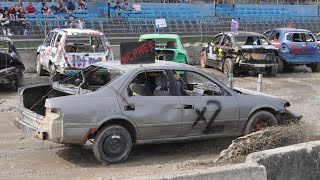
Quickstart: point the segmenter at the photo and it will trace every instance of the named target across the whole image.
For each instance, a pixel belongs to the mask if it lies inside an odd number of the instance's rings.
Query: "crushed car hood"
[[[236,89],[234,90],[241,92],[242,94],[253,95],[264,96],[278,99],[282,99],[279,97],[268,94],[260,92],[247,89],[235,87],[232,89]]]

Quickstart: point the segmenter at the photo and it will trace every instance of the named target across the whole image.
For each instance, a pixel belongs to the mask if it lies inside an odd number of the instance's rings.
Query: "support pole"
[[[262,92],[262,80],[263,76],[264,75],[260,74],[258,76],[257,91],[260,92]]]

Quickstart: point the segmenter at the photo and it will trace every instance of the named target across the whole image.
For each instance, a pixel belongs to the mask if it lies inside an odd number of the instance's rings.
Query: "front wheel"
[[[278,73],[282,73],[284,69],[284,62],[280,57],[276,57],[278,66]]]
[[[312,72],[319,72],[320,70],[320,63],[312,63],[314,64],[311,64],[311,67],[310,65]]]
[[[233,68],[233,64],[232,59],[228,58],[224,61],[223,68],[223,73],[228,76],[229,76],[229,73],[234,71],[230,68]]]
[[[128,155],[129,155],[132,147],[132,140],[129,132],[123,127],[119,125],[110,125],[106,127],[99,131],[94,140],[93,147],[93,151],[95,156],[100,162],[109,164],[118,163],[126,159]]]
[[[267,111],[263,110],[261,110],[256,112],[252,115],[251,115],[245,128],[243,132],[243,135],[245,135],[265,129],[269,127],[274,126],[278,124],[276,117],[271,113]]]
[[[208,67],[207,62],[207,55],[205,51],[202,51],[200,59],[200,63],[203,68],[207,68]]]
[[[36,67],[36,71],[38,76],[42,76],[45,75],[45,71],[44,71],[40,61],[40,54],[37,55]]]

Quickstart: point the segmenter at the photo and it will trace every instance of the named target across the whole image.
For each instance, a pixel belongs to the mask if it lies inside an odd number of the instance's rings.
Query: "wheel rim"
[[[206,53],[202,52],[201,57],[201,65],[202,67],[206,66],[206,59],[205,54]]]
[[[275,118],[276,117],[272,117],[267,115],[262,114],[262,115],[257,116],[255,119],[254,123],[253,132],[255,132],[268,128],[277,124],[277,122]]]
[[[122,155],[125,151],[125,146],[126,148],[125,142],[122,136],[118,134],[112,134],[107,137],[103,143],[103,153],[108,157],[116,157]]]

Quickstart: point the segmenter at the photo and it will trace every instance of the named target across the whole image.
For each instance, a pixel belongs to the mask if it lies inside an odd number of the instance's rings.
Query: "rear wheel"
[[[45,75],[45,69],[44,71],[40,61],[40,54],[37,55],[36,67],[36,71],[38,76],[41,76]]]
[[[121,161],[125,160],[130,153],[132,146],[132,140],[129,132],[123,127],[119,125],[110,125],[106,127],[99,131],[94,140],[93,147],[93,151],[96,158],[101,162],[110,164],[117,163],[121,162]]]
[[[312,72],[319,72],[320,70],[320,63],[312,63],[314,64],[310,64],[312,65],[310,66],[312,70]]]
[[[247,124],[243,132],[243,135],[246,135],[251,133],[256,132],[260,130],[265,129],[269,127],[274,126],[278,124],[276,117],[271,113],[267,111],[263,110],[262,110],[255,112],[249,119]]]
[[[200,59],[200,63],[203,68],[207,68],[208,67],[207,62],[207,56],[205,51],[202,51]]]
[[[281,73],[282,73],[284,69],[284,64],[283,60],[279,57],[276,57],[278,66],[278,71],[276,72]]]

